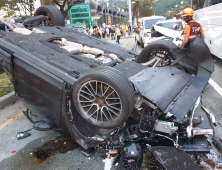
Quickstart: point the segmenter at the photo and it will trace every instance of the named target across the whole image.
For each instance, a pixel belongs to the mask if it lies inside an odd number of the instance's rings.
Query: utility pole
[[[131,7],[132,9],[131,4],[131,0],[128,0],[129,12],[129,20],[131,28],[132,28],[132,10]]]

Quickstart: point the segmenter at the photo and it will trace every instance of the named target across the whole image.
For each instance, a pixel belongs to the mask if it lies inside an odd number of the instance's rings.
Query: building
[[[86,0],[82,3],[77,4],[70,9],[69,14],[70,23],[84,23],[87,27],[96,26],[98,24],[102,25],[104,23],[109,25],[113,25],[118,23],[120,21],[125,18],[127,18],[128,14],[124,10],[127,6],[127,1],[113,0],[106,1],[102,0],[103,1],[97,0]]]

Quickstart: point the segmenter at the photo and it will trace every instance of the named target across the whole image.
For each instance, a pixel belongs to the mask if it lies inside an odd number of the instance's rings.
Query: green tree
[[[60,7],[60,11],[61,11],[65,19],[67,17],[68,13],[72,6],[73,6],[78,3],[82,2],[82,0],[62,0],[64,1],[56,0],[52,0],[54,3]]]
[[[18,11],[19,9],[16,3],[18,2],[15,0],[7,1],[9,0],[1,0],[0,4],[0,8],[5,11],[6,11],[6,15],[3,17],[9,17],[15,14],[15,11]]]
[[[12,1],[6,0],[1,0],[0,4],[0,8],[3,8],[6,12],[7,13],[5,17],[9,17],[16,14],[15,13],[15,12],[20,10],[25,12],[26,15],[33,15],[34,13],[33,0],[10,0]],[[72,6],[80,2],[83,2],[80,0],[62,0],[64,1],[58,0],[41,0],[41,4],[44,5],[58,5],[65,19],[67,17],[68,13]]]
[[[190,9],[191,5],[185,5],[187,6],[182,6],[179,8],[175,8],[177,9],[168,12],[166,16],[169,20],[170,19],[174,17],[178,17],[179,16],[180,18],[181,14],[180,16],[179,11],[189,7]]]
[[[191,1],[189,0],[156,0],[154,3],[154,5],[152,7],[155,14],[155,15],[160,16],[167,16],[169,15],[169,11],[179,11],[177,12],[178,14],[181,6],[190,5]],[[183,4],[180,3],[183,1]]]
[[[142,1],[135,1],[137,2],[133,4],[133,10],[137,18],[141,17],[145,17],[150,16],[154,14],[153,11],[153,9],[151,7],[154,3],[155,0],[144,0]]]
[[[15,15],[15,14],[17,11],[21,12],[19,11],[24,11],[26,15],[33,15],[34,13],[34,11],[33,0],[10,0],[12,1],[6,0],[1,0],[0,4],[0,8],[1,8],[6,11],[6,15],[3,17],[9,17]],[[51,1],[53,0],[41,0],[41,4],[44,5],[56,5]]]

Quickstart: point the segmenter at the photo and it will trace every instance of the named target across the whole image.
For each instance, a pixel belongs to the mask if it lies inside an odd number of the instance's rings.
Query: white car
[[[173,40],[173,41],[176,45],[180,45],[183,40],[183,35],[182,37],[183,29],[185,25],[184,21],[180,20],[166,20],[164,21],[160,21],[156,23],[153,27],[153,29],[151,35],[151,42],[158,40],[163,39],[169,38]]]
[[[151,29],[152,25],[154,25],[159,21],[165,20],[166,19],[162,16],[153,16],[149,17],[144,17],[141,19],[140,20],[140,30],[135,30],[136,35],[135,38],[137,41],[138,45],[141,45],[142,49],[143,48],[149,44],[151,40]]]

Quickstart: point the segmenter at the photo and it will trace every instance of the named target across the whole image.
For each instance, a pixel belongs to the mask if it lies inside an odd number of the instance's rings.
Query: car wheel
[[[141,39],[141,47],[144,48],[144,44],[142,38]]]
[[[147,63],[146,66],[151,66],[149,67],[157,66],[161,66],[170,65],[172,60],[174,59],[174,57],[172,53],[170,51],[171,48],[175,48],[175,46],[177,47],[172,41],[168,40],[161,40],[153,42],[143,49],[143,50],[138,57],[137,62],[140,63]]]
[[[79,79],[76,83],[73,90],[73,99],[75,106],[79,112],[80,115],[89,123],[101,128],[114,128],[123,124],[127,120],[133,109],[135,102],[134,90],[132,85],[126,77],[121,73],[117,70],[113,69],[101,68],[103,69],[97,69],[92,72],[87,74]]]
[[[36,16],[41,15],[43,15],[47,17],[47,23],[44,25],[49,26],[65,26],[65,21],[63,16],[61,12],[57,7],[53,6],[42,6],[40,7],[39,7],[36,11],[34,15]]]

